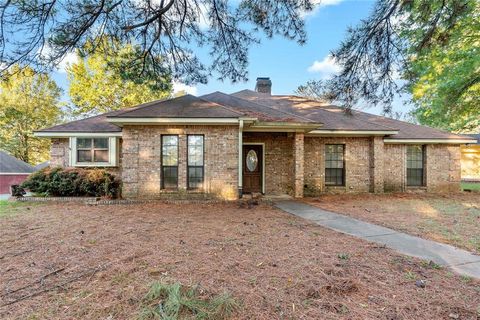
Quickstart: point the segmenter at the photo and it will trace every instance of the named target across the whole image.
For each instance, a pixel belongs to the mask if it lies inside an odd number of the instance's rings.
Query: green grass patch
[[[0,201],[0,218],[15,216],[16,215],[23,212],[28,212],[29,208],[34,206],[43,205],[40,203],[31,203],[15,201],[1,200]]]
[[[476,183],[462,182],[461,185],[461,187],[463,191],[467,190],[474,191],[480,191],[480,183]]]
[[[187,319],[228,319],[239,305],[235,299],[228,293],[212,296],[208,296],[199,290],[197,286],[191,287],[184,286],[177,282],[169,284],[160,282],[153,282],[142,303],[142,309],[138,319],[160,319],[164,320]]]

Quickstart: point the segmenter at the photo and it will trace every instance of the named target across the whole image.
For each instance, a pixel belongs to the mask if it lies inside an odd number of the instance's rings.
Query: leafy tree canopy
[[[92,43],[77,51],[78,61],[67,67],[67,76],[70,82],[69,93],[71,100],[75,106],[72,111],[74,115],[96,114],[133,106],[150,101],[165,98],[170,95],[172,87],[171,79],[167,69],[162,74],[157,76],[153,70],[153,64],[160,63],[160,58],[154,57],[137,64],[134,68],[124,69],[123,64],[138,53],[139,47],[130,45],[124,46],[109,38],[104,37],[102,46],[104,49],[85,56],[85,52],[91,52]],[[133,76],[137,72],[144,76],[140,77]],[[137,69],[145,69],[143,73]]]
[[[424,124],[457,132],[469,132],[476,133],[480,132],[480,5],[478,1],[472,10],[467,12],[451,30],[447,38],[441,37],[434,39],[435,43],[431,48],[422,51],[417,54],[412,52],[411,57],[408,89],[412,94],[415,107],[414,114],[420,122]],[[410,33],[409,36],[415,44],[419,42],[417,33]],[[417,15],[421,15],[421,8],[416,8]]]
[[[311,0],[243,0],[238,2],[226,0],[42,0],[11,1],[7,0],[0,7],[0,59],[7,67],[13,63],[20,62],[34,66],[57,65],[66,54],[91,43],[90,50],[95,52],[103,47],[103,34],[109,34],[122,44],[139,46],[139,50],[135,50],[125,59],[123,67],[130,76],[142,76],[147,71],[143,68],[137,68],[138,64],[147,65],[145,61],[150,60],[150,72],[159,76],[163,75],[165,69],[170,69],[174,78],[188,84],[195,82],[205,83],[208,76],[214,73],[221,79],[229,79],[234,82],[247,79],[248,48],[259,41],[259,31],[270,37],[280,35],[303,44],[306,39],[302,14],[313,9]],[[197,52],[199,47],[204,47],[210,54],[212,63],[206,64],[199,59]],[[158,60],[154,57],[169,57],[163,60]]]
[[[33,137],[33,131],[57,124],[62,116],[60,100],[61,90],[47,74],[34,72],[31,68],[14,65],[0,79],[0,148],[20,159],[31,164],[36,164],[49,159],[49,140]]]
[[[333,100],[339,101],[348,107],[363,104],[382,105],[385,114],[391,114],[392,101],[396,95],[406,92],[411,93],[416,116],[420,123],[455,131],[479,131],[480,113],[480,3],[476,0],[377,0],[372,14],[357,26],[349,29],[346,38],[332,55],[341,68],[341,72],[319,86],[314,83],[305,85],[318,91],[317,95],[326,96]]]

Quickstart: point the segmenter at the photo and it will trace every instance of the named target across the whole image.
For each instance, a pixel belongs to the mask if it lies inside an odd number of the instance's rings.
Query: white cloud
[[[340,3],[345,0],[312,0],[313,9],[312,11],[306,12],[301,13],[301,14],[304,18],[306,17],[310,17],[316,15],[321,8],[323,7],[336,5],[340,4]]]
[[[73,52],[70,52],[65,55],[65,56],[60,62],[57,66],[57,68],[58,72],[62,73],[66,73],[66,68],[70,65],[75,63],[78,62],[78,58],[77,54]]]
[[[197,95],[197,87],[193,86],[190,86],[180,82],[175,82],[174,80],[173,85],[173,90],[174,94],[183,91],[187,93],[187,94],[196,95]]]
[[[75,52],[68,52],[63,58],[55,67],[55,71],[59,72],[60,73],[66,73],[66,67],[71,64],[75,63],[79,60]],[[44,62],[49,64],[51,63],[51,59],[50,55],[52,54],[52,48],[48,45],[50,44],[46,44],[45,46],[39,48],[37,52],[38,56],[39,59],[44,61]]]
[[[332,75],[339,72],[341,70],[340,66],[336,63],[335,59],[330,55],[328,55],[322,60],[321,61],[317,60],[313,62],[313,63],[307,70],[312,73],[320,73],[322,78],[327,78]]]

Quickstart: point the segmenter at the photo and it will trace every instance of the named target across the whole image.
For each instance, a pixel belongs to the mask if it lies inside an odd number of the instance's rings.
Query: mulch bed
[[[480,310],[480,281],[458,277],[447,270],[438,270],[427,263],[400,255],[382,247],[323,228],[265,205],[239,208],[237,204],[152,204],[121,206],[90,206],[78,204],[47,204],[24,209],[25,213],[0,220],[0,319],[32,318],[49,319],[82,318],[91,319],[106,318],[117,319],[136,318],[140,303],[153,280],[178,281],[186,285],[198,285],[206,292],[213,294],[229,292],[242,304],[234,316],[239,319],[319,319],[324,318],[377,319],[478,319]],[[426,287],[418,286],[417,280],[426,280]]]

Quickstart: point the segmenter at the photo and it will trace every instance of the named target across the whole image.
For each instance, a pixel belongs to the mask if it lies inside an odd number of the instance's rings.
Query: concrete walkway
[[[274,204],[278,208],[291,214],[314,221],[317,224],[334,230],[361,238],[371,242],[383,244],[404,254],[428,260],[431,260],[440,265],[449,267],[458,273],[480,279],[480,256],[472,254],[468,252],[449,245],[427,240],[356,219],[343,215],[323,210],[319,208],[301,202],[293,201],[279,201]]]

